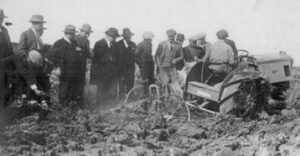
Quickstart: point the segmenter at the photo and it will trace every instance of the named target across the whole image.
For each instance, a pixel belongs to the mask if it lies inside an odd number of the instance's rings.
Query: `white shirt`
[[[63,37],[64,40],[71,44],[71,43],[70,39],[69,39],[65,37]]]
[[[37,49],[41,49],[43,44],[42,40],[39,33],[33,28],[31,28],[34,33],[34,34],[36,38],[37,45]]]
[[[123,40],[125,47],[128,48],[128,44],[126,40]]]
[[[109,48],[111,47],[111,43],[112,39],[110,36],[106,35],[104,38],[106,41]]]

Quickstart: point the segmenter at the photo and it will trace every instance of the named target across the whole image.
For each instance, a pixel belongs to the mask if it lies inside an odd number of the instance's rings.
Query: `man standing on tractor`
[[[205,55],[202,61],[208,63],[208,67],[212,72],[212,73],[208,81],[206,82],[210,85],[214,85],[220,82],[222,82],[227,75],[232,69],[233,65],[235,64],[234,57],[234,53],[232,49],[229,45],[225,43],[224,39],[226,39],[226,34],[222,33],[222,31],[217,31],[217,36],[219,40],[212,45],[209,51]]]
[[[167,87],[170,82],[175,82],[176,76],[175,78],[176,73],[175,69],[175,65],[183,59],[182,45],[175,41],[176,31],[171,29],[166,31],[166,33],[168,37],[168,40],[161,42],[158,47],[156,52],[155,59],[159,72],[159,78],[164,92],[167,91]]]
[[[225,39],[224,40],[225,43],[229,45],[232,49],[234,53],[235,60],[237,60],[238,54],[238,52],[234,41],[229,39],[228,40],[229,34],[227,31],[228,30],[222,29],[219,31],[218,32],[222,37],[223,35]]]

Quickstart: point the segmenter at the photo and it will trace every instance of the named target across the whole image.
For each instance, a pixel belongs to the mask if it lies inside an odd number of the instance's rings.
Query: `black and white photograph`
[[[300,1],[296,0],[0,0],[0,156],[300,156],[300,38]]]

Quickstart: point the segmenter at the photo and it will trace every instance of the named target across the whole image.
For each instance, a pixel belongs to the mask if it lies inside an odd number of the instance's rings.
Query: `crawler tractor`
[[[201,63],[193,67],[196,68],[202,68],[202,73],[204,73],[199,81],[186,82],[186,86],[184,99],[187,106],[197,108],[204,111],[215,114],[223,114],[232,113],[239,117],[243,117],[252,116],[267,108],[269,99],[284,100],[284,94],[289,87],[289,82],[292,80],[293,76],[291,68],[293,59],[284,52],[280,52],[279,54],[253,55],[249,55],[248,51],[244,50],[239,50],[239,55],[236,67],[225,78],[222,82],[215,85],[208,85],[210,80],[215,75],[207,67],[207,65]]]

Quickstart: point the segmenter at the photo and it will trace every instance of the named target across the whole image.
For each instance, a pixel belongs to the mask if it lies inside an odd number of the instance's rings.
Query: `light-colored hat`
[[[84,23],[80,29],[82,31],[84,31],[88,33],[92,33],[93,31],[91,29],[91,25],[90,24]]]
[[[190,41],[194,41],[198,40],[198,36],[196,35],[193,35],[189,36],[189,38]]]
[[[32,15],[31,20],[30,18],[29,22],[34,23],[46,23],[46,21],[44,21],[44,17],[42,15],[34,14],[36,15]]]
[[[204,39],[206,37],[206,33],[199,33],[196,35],[197,39],[197,40]]]
[[[7,16],[5,16],[4,11],[4,10],[0,8],[0,17],[3,18],[7,18]]]
[[[69,33],[75,34],[77,31],[76,32],[76,27],[72,25],[66,25],[65,28],[66,29],[62,32]]]
[[[177,34],[175,30],[171,29],[170,29],[166,31],[167,36],[175,36]]]
[[[42,67],[44,62],[43,57],[39,52],[35,50],[31,50],[28,54],[28,57],[31,62],[35,65],[39,67]]]
[[[154,34],[152,32],[148,31],[144,33],[142,37],[145,39],[150,39],[154,38]]]

